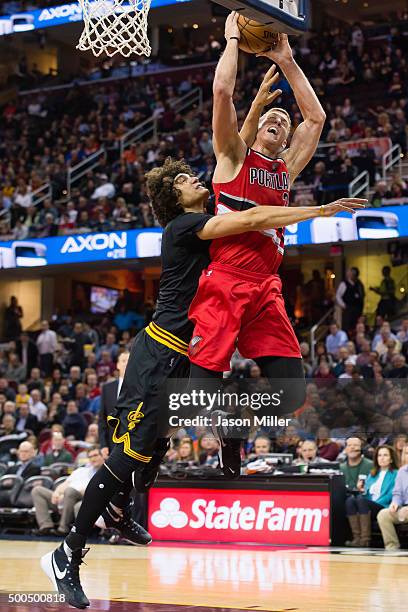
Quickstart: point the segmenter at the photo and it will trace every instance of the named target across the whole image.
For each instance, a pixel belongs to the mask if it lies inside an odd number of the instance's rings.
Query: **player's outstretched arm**
[[[217,65],[213,85],[213,135],[214,151],[218,162],[221,157],[226,157],[235,162],[240,160],[245,154],[246,146],[239,135],[237,118],[233,100],[238,64],[238,47],[240,32],[237,23],[238,15],[233,11],[227,18],[225,26],[225,37],[227,42],[225,50]]]
[[[258,231],[279,228],[318,217],[331,217],[340,212],[349,212],[353,213],[357,210],[365,207],[367,199],[349,198],[343,198],[329,204],[322,206],[293,208],[281,206],[258,206],[242,212],[233,212],[213,217],[206,224],[197,234],[200,239],[207,240],[244,233],[248,231]]]
[[[271,88],[278,80],[280,76],[278,72],[276,72],[276,66],[274,63],[266,73],[264,77],[258,92],[252,103],[250,110],[240,131],[240,135],[247,147],[251,147],[255,141],[259,126],[259,121],[264,108],[269,105],[282,94],[282,90],[278,89],[271,92]]]
[[[314,155],[319,141],[326,117],[325,113],[311,85],[302,70],[297,64],[293,57],[287,34],[281,34],[279,42],[275,49],[259,55],[267,57],[279,65],[292,89],[298,106],[304,120],[295,131],[293,135],[290,148],[283,154],[287,164],[292,183]]]

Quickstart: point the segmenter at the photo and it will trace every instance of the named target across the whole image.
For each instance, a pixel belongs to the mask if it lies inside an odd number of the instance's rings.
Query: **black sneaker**
[[[152,537],[148,531],[147,531],[131,517],[125,514],[120,527],[120,535],[122,539],[133,545],[137,545],[137,544],[146,546],[152,542]]]
[[[219,441],[219,449],[218,454],[220,467],[223,472],[224,476],[230,479],[237,479],[240,477],[241,469],[241,439],[236,437],[227,437],[231,435],[230,428],[225,426],[216,424],[221,418],[231,416],[220,410],[215,410],[212,414],[212,430],[214,437]]]
[[[102,515],[106,528],[117,530],[120,534],[120,538],[134,545],[143,545],[145,546],[151,543],[152,538],[149,532],[148,532],[132,518],[129,509],[124,510],[123,516],[120,516],[110,504],[109,504]]]
[[[137,492],[142,493],[147,493],[156,480],[158,476],[160,465],[163,461],[166,454],[170,446],[170,440],[167,440],[163,447],[154,451],[150,462],[144,466],[141,470],[137,470],[133,472],[132,477],[133,485]]]
[[[41,567],[52,582],[55,588],[60,594],[65,595],[65,602],[76,608],[84,609],[91,604],[84,593],[80,582],[79,573],[79,567],[83,561],[83,558],[90,548],[73,550],[70,556],[65,551],[64,543],[62,543],[55,551],[48,553],[41,558]]]

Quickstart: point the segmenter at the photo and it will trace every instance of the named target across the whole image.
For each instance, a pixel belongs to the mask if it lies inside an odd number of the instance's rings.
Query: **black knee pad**
[[[278,381],[269,379],[270,387],[267,392],[272,395],[277,395],[279,399],[279,404],[277,399],[272,406],[262,407],[257,411],[258,416],[263,416],[272,415],[280,418],[289,417],[304,404],[306,395],[305,384],[302,379],[298,379],[290,380],[287,379]]]
[[[131,478],[132,472],[141,470],[145,464],[125,454],[121,448],[116,445],[105,463],[106,466],[120,481],[125,482]]]
[[[261,370],[262,376],[268,379],[273,393],[279,393],[280,403],[271,410],[275,415],[280,416],[289,415],[302,406],[305,400],[306,394],[306,386],[302,362],[301,358],[271,357],[264,357],[255,359]]]

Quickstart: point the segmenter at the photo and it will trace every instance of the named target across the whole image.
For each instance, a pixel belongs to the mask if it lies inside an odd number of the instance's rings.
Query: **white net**
[[[151,49],[147,33],[147,19],[151,0],[79,0],[83,13],[84,27],[77,48],[83,51],[92,51],[95,56],[99,56],[104,53],[111,57],[118,53],[126,57],[133,55],[141,55],[150,56]]]

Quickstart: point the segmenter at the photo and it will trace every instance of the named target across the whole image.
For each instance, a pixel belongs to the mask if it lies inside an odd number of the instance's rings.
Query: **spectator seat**
[[[29,478],[25,481],[16,498],[14,504],[14,508],[27,509],[32,509],[34,505],[31,492],[34,487],[40,485],[52,490],[53,484],[53,480],[48,476],[41,475],[39,476],[33,476]]]
[[[62,476],[68,476],[73,470],[75,468],[74,464],[67,463],[63,462],[57,462],[52,464],[51,464],[50,468],[56,473],[57,477],[58,478]]]
[[[9,436],[4,436],[2,441],[0,443],[0,456],[4,460],[2,461],[15,460],[15,455],[14,451],[18,448],[19,444],[27,438],[28,434],[25,432],[21,432],[21,434],[13,434]]]
[[[24,481],[22,477],[12,474],[8,475],[3,475],[0,479],[0,511],[6,508],[12,508],[19,493],[23,485]]]
[[[69,476],[62,476],[58,478],[57,478],[53,483],[52,489],[55,491],[57,487],[65,481],[68,477]]]
[[[42,467],[41,468],[41,475],[50,477],[53,481],[58,477],[58,473],[56,470],[49,466],[44,466]]]

